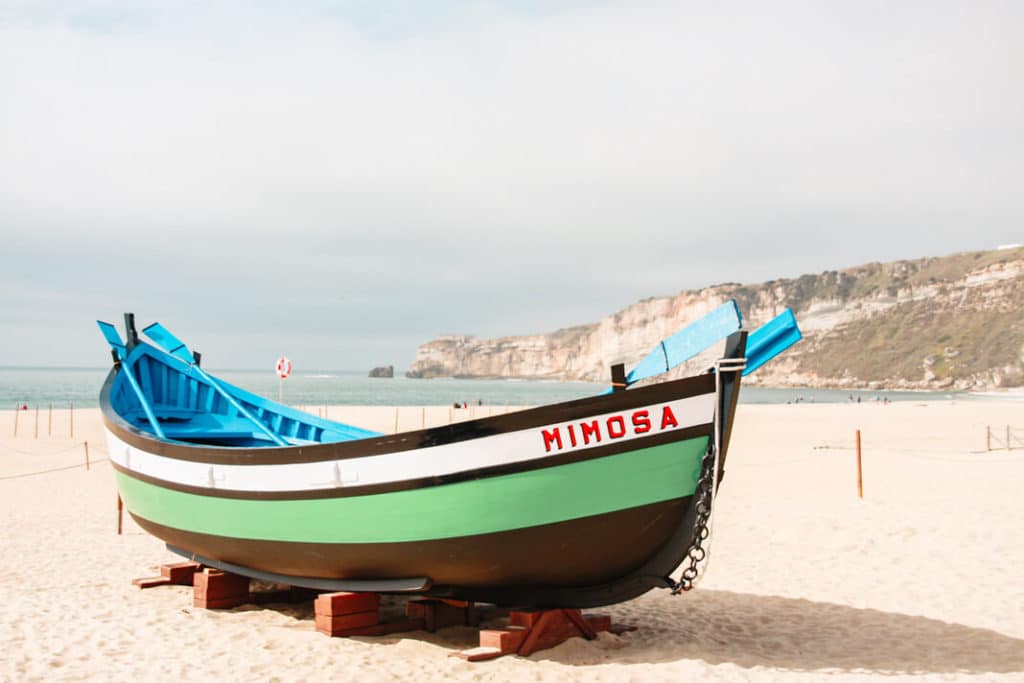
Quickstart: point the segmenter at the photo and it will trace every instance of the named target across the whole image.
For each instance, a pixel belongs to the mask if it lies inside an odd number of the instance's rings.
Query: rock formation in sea
[[[368,374],[368,377],[373,378],[394,378],[394,367],[392,364],[387,366],[382,366],[371,369]]]
[[[640,301],[597,322],[544,334],[484,339],[466,335],[446,335],[421,345],[407,375],[411,377],[451,377],[607,380],[611,363],[624,362],[630,368],[660,340],[731,298],[738,300],[746,328],[754,329],[787,307],[793,308],[806,339],[746,380],[762,385],[884,389],[986,389],[1024,385],[1024,248],[1016,248],[866,265],[749,285],[730,283]],[[679,375],[703,369],[708,361],[704,356],[673,373]]]

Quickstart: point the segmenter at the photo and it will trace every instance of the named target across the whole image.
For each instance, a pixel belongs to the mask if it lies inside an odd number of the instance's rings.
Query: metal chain
[[[714,445],[710,443],[702,461],[702,469],[695,492],[696,515],[695,520],[695,534],[693,542],[687,554],[688,565],[684,568],[679,581],[672,584],[671,591],[673,595],[692,590],[699,573],[697,566],[707,558],[707,550],[703,549],[703,544],[710,534],[708,523],[711,515],[715,464],[716,462]]]

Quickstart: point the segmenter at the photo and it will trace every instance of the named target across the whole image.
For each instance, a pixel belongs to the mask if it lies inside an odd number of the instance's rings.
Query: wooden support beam
[[[539,610],[511,611],[509,615],[509,627],[502,629],[486,629],[480,631],[479,647],[452,654],[468,661],[484,661],[509,654],[528,656],[537,651],[554,647],[573,637],[596,638],[600,631],[624,632],[630,628],[613,626],[609,615],[601,614],[583,615],[579,609],[555,609],[551,610]]]

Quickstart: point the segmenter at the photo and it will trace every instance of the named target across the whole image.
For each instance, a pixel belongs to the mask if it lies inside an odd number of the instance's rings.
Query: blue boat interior
[[[258,396],[221,380],[212,378],[203,370],[140,341],[123,359],[110,391],[109,400],[114,411],[136,429],[167,440],[230,447],[262,447],[280,445],[256,423],[261,424],[288,446],[340,442],[379,436],[379,433],[316,417]],[[148,410],[156,418],[160,434],[147,415]],[[134,383],[141,389],[141,395],[133,387]],[[126,373],[131,373],[132,383]]]
[[[313,416],[246,391],[209,375],[182,341],[157,322],[142,330],[155,346],[139,340],[132,314],[126,314],[127,344],[111,323],[96,321],[120,366],[110,389],[109,400],[114,411],[136,429],[166,440],[231,447],[289,446],[341,442],[382,436],[376,432]],[[625,385],[666,372],[740,328],[741,318],[736,303],[732,300],[663,341],[651,351],[625,379]],[[745,376],[802,339],[792,311],[788,309],[748,336]]]

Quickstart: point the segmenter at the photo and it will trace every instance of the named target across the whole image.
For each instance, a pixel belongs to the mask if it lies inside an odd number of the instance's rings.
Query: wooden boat
[[[626,601],[655,587],[680,588],[670,574],[701,544],[712,496],[723,473],[748,342],[746,332],[733,332],[726,340],[723,360],[705,374],[626,389],[640,377],[617,369],[618,388],[602,395],[444,426],[386,435],[321,419],[255,395],[208,375],[189,350],[158,323],[143,330],[155,343],[139,340],[131,314],[126,314],[126,343],[111,324],[100,323],[116,360],[101,391],[101,406],[120,496],[134,521],[177,553],[205,564],[256,578],[318,589],[420,594],[522,607],[588,607]],[[672,366],[675,346],[663,344],[652,352],[656,365]],[[689,347],[707,341],[689,334]]]

